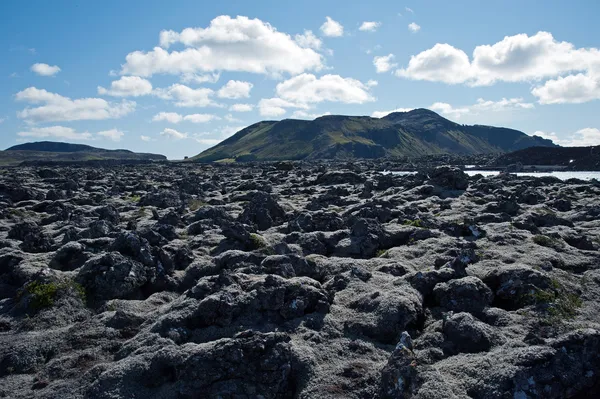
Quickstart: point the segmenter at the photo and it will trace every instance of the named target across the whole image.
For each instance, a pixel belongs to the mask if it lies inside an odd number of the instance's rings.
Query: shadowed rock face
[[[600,276],[598,182],[507,176],[469,177],[456,167],[442,165],[405,176],[380,174],[392,164],[362,161],[350,163],[285,162],[244,165],[144,165],[103,167],[24,167],[0,172],[0,397],[21,398],[464,398],[598,397],[600,367]]]

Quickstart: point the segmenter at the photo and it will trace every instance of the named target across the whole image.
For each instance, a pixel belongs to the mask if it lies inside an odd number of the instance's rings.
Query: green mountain
[[[24,162],[70,162],[93,161],[116,160],[155,160],[157,161],[166,160],[165,156],[156,154],[136,153],[125,149],[110,150],[79,144],[75,144],[58,142],[42,141],[22,144],[11,147],[4,151],[0,151],[0,165],[4,166],[17,165]]]
[[[551,141],[535,136],[529,136],[522,132],[512,129],[478,125],[471,126],[454,123],[427,109],[418,109],[407,112],[392,113],[382,118],[375,118],[364,116],[345,116],[333,115],[320,117],[312,121],[287,119],[280,121],[267,121],[259,122],[244,129],[215,146],[190,159],[197,162],[268,160],[331,159],[340,158],[375,158],[391,156],[418,156],[443,153],[464,154],[499,153],[512,151],[534,146],[556,146]]]

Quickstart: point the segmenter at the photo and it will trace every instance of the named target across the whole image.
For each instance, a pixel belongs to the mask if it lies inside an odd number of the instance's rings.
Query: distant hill
[[[94,161],[117,160],[123,161],[128,160],[142,161],[146,160],[159,161],[166,160],[165,156],[156,154],[136,153],[125,149],[109,150],[80,144],[76,144],[57,142],[43,141],[16,145],[0,152],[0,165],[17,165],[22,163],[47,162],[73,162]]]
[[[586,147],[532,147],[499,156],[494,162],[494,166],[506,166],[514,164],[549,166],[561,166],[573,170],[580,170],[595,171],[600,170],[600,146],[590,146]]]
[[[259,122],[244,129],[215,146],[190,159],[201,162],[222,161],[280,160],[358,158],[373,158],[401,156],[409,156],[414,157],[432,154],[466,154],[501,153],[513,151],[533,146],[556,147],[551,141],[535,136],[529,136],[517,130],[478,125],[471,126],[458,124],[444,118],[432,111],[425,109],[417,109],[407,112],[392,113],[382,118],[332,115],[320,117],[312,121],[287,119],[280,121],[267,121]]]
[[[130,154],[134,152],[125,149],[111,150],[93,147],[88,145],[58,142],[46,141],[42,141],[40,142],[33,142],[16,145],[5,150],[6,151],[31,151],[54,152],[58,153],[81,152],[100,152],[104,153],[109,152],[121,152]]]

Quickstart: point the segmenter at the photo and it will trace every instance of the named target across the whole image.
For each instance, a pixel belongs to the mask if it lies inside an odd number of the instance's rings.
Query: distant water
[[[600,172],[596,171],[555,171],[551,172],[523,172],[513,173],[518,176],[537,177],[555,177],[561,180],[575,179],[586,180],[590,180],[595,179],[600,180]],[[471,176],[479,174],[486,176],[493,176],[498,175],[501,171],[488,171],[468,170],[464,172]]]
[[[573,178],[583,180],[591,180],[593,179],[600,180],[600,172],[596,171],[554,171],[552,172],[525,172],[513,173],[518,176],[539,177],[546,177],[548,176],[555,177],[561,180],[567,180]],[[501,171],[475,170],[467,170],[464,172],[470,176],[473,176],[479,174],[485,177],[494,176],[498,175]],[[384,174],[391,174],[403,176],[413,174],[417,172],[405,171],[385,171]]]

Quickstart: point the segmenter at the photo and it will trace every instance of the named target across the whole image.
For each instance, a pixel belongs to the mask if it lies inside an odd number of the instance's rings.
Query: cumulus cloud
[[[408,25],[408,29],[412,32],[415,33],[421,30],[421,26],[419,25],[414,22],[413,22]]]
[[[408,112],[413,110],[413,108],[397,108],[397,109],[386,111],[374,111],[371,115],[371,117],[376,118],[381,118],[386,116],[392,113],[399,112]]]
[[[565,138],[560,138],[559,135],[553,132],[547,133],[540,131],[536,131],[533,135],[552,140],[553,142],[562,146],[572,147],[589,146],[595,146],[600,145],[600,129],[596,128],[586,128],[578,130],[574,133],[569,135]]]
[[[32,65],[30,69],[35,73],[41,76],[54,76],[61,71],[61,68],[55,65],[53,66],[43,63],[37,63]]]
[[[286,108],[303,108],[308,110],[309,106],[305,104],[294,103],[294,102],[284,100],[280,98],[272,98],[268,99],[261,99],[258,104],[259,112],[261,116],[270,117],[276,117],[284,115],[287,111]]]
[[[359,30],[362,31],[366,31],[373,32],[375,31],[381,26],[381,22],[369,21],[365,21],[360,25]]]
[[[47,138],[68,140],[75,141],[93,140],[93,134],[88,132],[77,132],[72,128],[60,126],[49,126],[51,127],[36,128],[36,127],[16,133],[19,137],[30,138],[28,137],[39,138]]]
[[[301,74],[280,83],[276,87],[276,91],[277,97],[266,99],[261,99],[258,105],[260,115],[268,117],[276,117],[284,115],[287,111],[286,108],[294,108],[304,110],[308,110],[312,108],[317,104],[325,101],[358,104],[374,101],[376,100],[369,92],[371,85],[364,84],[356,79],[348,78],[343,78],[338,75],[325,75],[318,78],[314,75],[310,74]]]
[[[255,107],[251,104],[239,103],[238,104],[234,104],[231,106],[230,106],[229,110],[233,112],[250,112]]]
[[[143,141],[147,142],[154,141],[150,136],[140,135],[140,139]]]
[[[100,136],[111,140],[117,142],[121,141],[122,137],[125,136],[123,132],[117,129],[110,129],[112,130],[102,131],[96,134]]]
[[[95,135],[89,132],[78,132],[73,128],[61,126],[51,126],[47,127],[33,127],[27,130],[18,132],[17,136],[24,138],[46,138],[62,140],[77,141],[84,141],[93,140],[97,138],[105,138],[117,142],[121,140],[124,135],[122,131],[115,129],[97,132]]]
[[[534,104],[530,103],[524,102],[523,98],[513,98],[509,99],[503,98],[498,101],[486,100],[479,98],[475,104],[468,106],[455,107],[447,103],[437,102],[431,105],[430,109],[455,119],[459,119],[464,115],[468,114],[475,115],[487,112],[497,112],[525,110],[535,108]]]
[[[454,118],[455,119],[460,119],[461,116],[470,112],[469,108],[465,107],[460,107],[456,108],[451,105],[447,103],[440,102],[436,102],[430,106],[430,109],[443,114]]]
[[[327,16],[325,22],[321,25],[320,29],[323,34],[328,37],[341,37],[344,33],[344,29],[342,25],[338,22]]]
[[[305,111],[299,110],[297,111],[296,111],[292,114],[292,118],[299,119],[304,119],[313,120],[320,117],[328,115],[331,115],[331,112],[319,113],[309,113]]]
[[[111,89],[105,89],[104,87],[98,86],[98,94],[120,97],[135,97],[152,94],[152,85],[148,80],[135,76],[124,76],[118,80],[111,82]]]
[[[174,101],[175,106],[180,107],[197,107],[220,106],[211,99],[214,93],[213,89],[203,88],[193,89],[187,86],[180,84],[174,84],[167,88],[154,89],[153,94],[163,99]]]
[[[323,66],[322,56],[313,49],[301,46],[289,35],[260,20],[241,16],[234,18],[224,15],[212,20],[207,28],[187,28],[180,32],[164,31],[160,32],[160,46],[148,52],[136,51],[127,55],[121,73],[125,75],[150,76],[157,74],[192,74],[223,71],[234,71],[276,75],[284,73],[295,74],[310,70],[320,70]],[[177,43],[183,44],[186,48],[181,51],[168,51],[169,46]]]
[[[152,118],[152,122],[166,121],[171,123],[176,124],[182,121],[188,121],[194,123],[204,123],[220,118],[215,115],[209,114],[190,114],[184,116],[174,112],[161,112],[157,114]]]
[[[217,83],[220,78],[220,73],[197,74],[193,73],[186,73],[182,75],[180,79],[182,83],[193,83],[197,84],[208,83]]]
[[[119,103],[110,103],[103,99],[97,98],[85,98],[73,100],[55,93],[33,87],[30,87],[15,94],[16,100],[27,102],[30,104],[43,104],[38,107],[28,107],[18,113],[17,116],[29,122],[47,122],[64,121],[87,120],[99,120],[120,118],[134,111],[136,106],[136,102],[123,100]]]
[[[412,56],[408,65],[405,69],[399,69],[395,72],[397,76],[409,78],[415,80],[438,81],[451,84],[463,83],[472,78],[471,67],[469,59],[466,53],[447,44],[441,44],[437,43],[433,48],[422,52],[415,56]]]
[[[304,48],[311,48],[316,50],[320,50],[322,46],[322,40],[315,36],[311,30],[305,30],[303,34],[296,34],[294,38],[295,38],[296,43],[300,46]]]
[[[436,81],[451,84],[465,83],[473,86],[490,85],[500,81],[513,82],[539,81],[550,77],[554,77],[573,72],[585,72],[586,74],[572,75],[555,80],[535,89],[534,93],[545,103],[562,102],[582,102],[597,98],[597,75],[592,71],[600,69],[600,51],[596,48],[576,48],[572,43],[556,41],[549,32],[539,32],[532,36],[521,34],[506,37],[493,45],[480,45],[475,48],[471,60],[464,51],[447,44],[437,44],[432,48],[411,57],[407,67],[395,71],[398,76],[416,80]]]
[[[393,68],[394,68],[398,65],[397,64],[392,62],[394,58],[394,54],[390,54],[386,56],[378,56],[374,57],[373,62],[375,66],[377,74],[378,73],[383,73],[387,72]]]
[[[285,100],[302,104],[310,104],[319,103],[325,101],[360,104],[376,100],[369,92],[369,87],[356,79],[348,78],[342,78],[341,76],[328,74],[318,78],[314,75],[310,74],[301,74],[278,84],[276,87],[276,92],[279,97]]]
[[[175,124],[181,122],[183,119],[182,115],[179,114],[174,112],[161,112],[153,116],[152,121],[155,122],[166,121]]]
[[[246,98],[250,97],[250,91],[254,85],[248,82],[242,81],[230,80],[217,92],[217,96],[221,98],[234,99]]]
[[[192,114],[184,116],[183,120],[188,121],[194,123],[205,123],[214,120],[220,119],[218,116],[210,114],[200,114],[196,113],[198,114]]]
[[[590,73],[586,74],[581,74],[571,75],[564,77],[560,77],[554,80],[550,80],[546,82],[540,87],[536,87],[532,90],[532,94],[537,97],[540,103],[545,104],[576,103],[581,103],[590,101],[600,99],[600,74],[597,78]]]
[[[174,129],[169,128],[165,128],[160,134],[162,136],[170,139],[179,140],[186,139],[189,137],[188,133],[182,133]]]

